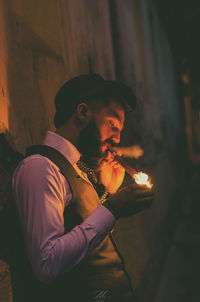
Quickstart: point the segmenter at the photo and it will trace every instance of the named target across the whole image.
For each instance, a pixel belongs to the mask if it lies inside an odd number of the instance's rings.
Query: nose
[[[114,132],[116,133],[112,135],[112,139],[113,143],[114,143],[118,144],[120,141],[120,132]]]

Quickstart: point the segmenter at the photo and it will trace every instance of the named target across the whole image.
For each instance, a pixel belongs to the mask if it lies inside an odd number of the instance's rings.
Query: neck
[[[71,123],[67,124],[64,124],[66,125],[62,126],[56,130],[56,133],[63,137],[69,141],[76,147],[78,146],[78,141],[80,134],[80,130]]]

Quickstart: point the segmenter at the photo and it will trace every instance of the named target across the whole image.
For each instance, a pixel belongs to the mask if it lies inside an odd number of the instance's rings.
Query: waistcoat
[[[133,301],[133,294],[129,276],[125,270],[123,260],[110,233],[108,233],[98,246],[91,252],[73,269],[69,272],[61,274],[56,281],[49,285],[41,284],[33,275],[29,280],[32,284],[29,289],[32,293],[33,300],[46,302],[55,301],[77,302],[81,301],[88,302],[128,302]],[[29,148],[29,155],[38,153],[50,159],[59,167],[61,172],[67,180],[70,186],[72,193],[72,199],[70,203],[66,208],[64,212],[64,218],[65,232],[71,231],[75,226],[80,224],[96,209],[99,204],[99,198],[93,186],[80,177],[70,163],[55,149],[45,146],[35,146],[30,150]]]

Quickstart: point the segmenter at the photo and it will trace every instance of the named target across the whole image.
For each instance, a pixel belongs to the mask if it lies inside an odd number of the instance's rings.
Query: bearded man
[[[48,132],[42,145],[29,148],[27,156],[18,166],[13,177],[13,190],[17,209],[22,229],[30,269],[24,279],[26,286],[23,291],[29,290],[29,297],[24,298],[25,301],[67,301],[74,302],[83,301],[88,302],[135,301],[130,279],[125,269],[123,260],[110,233],[117,219],[121,217],[128,217],[151,205],[153,198],[152,190],[134,184],[128,186],[117,192],[123,181],[125,171],[121,165],[116,162],[110,150],[113,145],[120,142],[120,136],[125,120],[125,113],[136,106],[136,97],[130,88],[123,84],[115,81],[107,81],[97,74],[77,76],[65,83],[58,92],[55,98],[56,113],[54,120],[56,132]],[[84,162],[78,161],[82,155]]]

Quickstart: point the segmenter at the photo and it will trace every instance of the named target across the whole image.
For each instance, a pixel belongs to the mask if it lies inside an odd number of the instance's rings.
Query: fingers
[[[144,191],[135,191],[134,195],[136,199],[137,200],[141,200],[145,198],[153,198],[153,193],[146,190],[142,190]]]
[[[124,170],[125,172],[125,170],[117,161],[113,160],[111,161],[102,161],[100,167],[99,165],[99,170],[101,170],[101,171],[108,168],[108,166],[112,167],[114,169],[119,169],[123,171]]]
[[[114,168],[120,168],[121,166],[117,161],[113,160],[114,161],[110,161],[109,164]]]
[[[147,187],[147,185],[141,185],[134,182],[134,183],[131,184],[123,188],[126,190],[126,189],[130,191],[130,192],[133,191],[137,190],[138,191],[143,190],[148,192],[152,192],[154,191],[153,187],[151,188]]]
[[[137,203],[147,203],[151,204],[153,201],[154,200],[153,196],[144,196],[146,197],[137,198]]]
[[[112,168],[116,169],[120,169],[125,171],[125,169],[116,161],[114,160],[108,163],[112,166]]]

